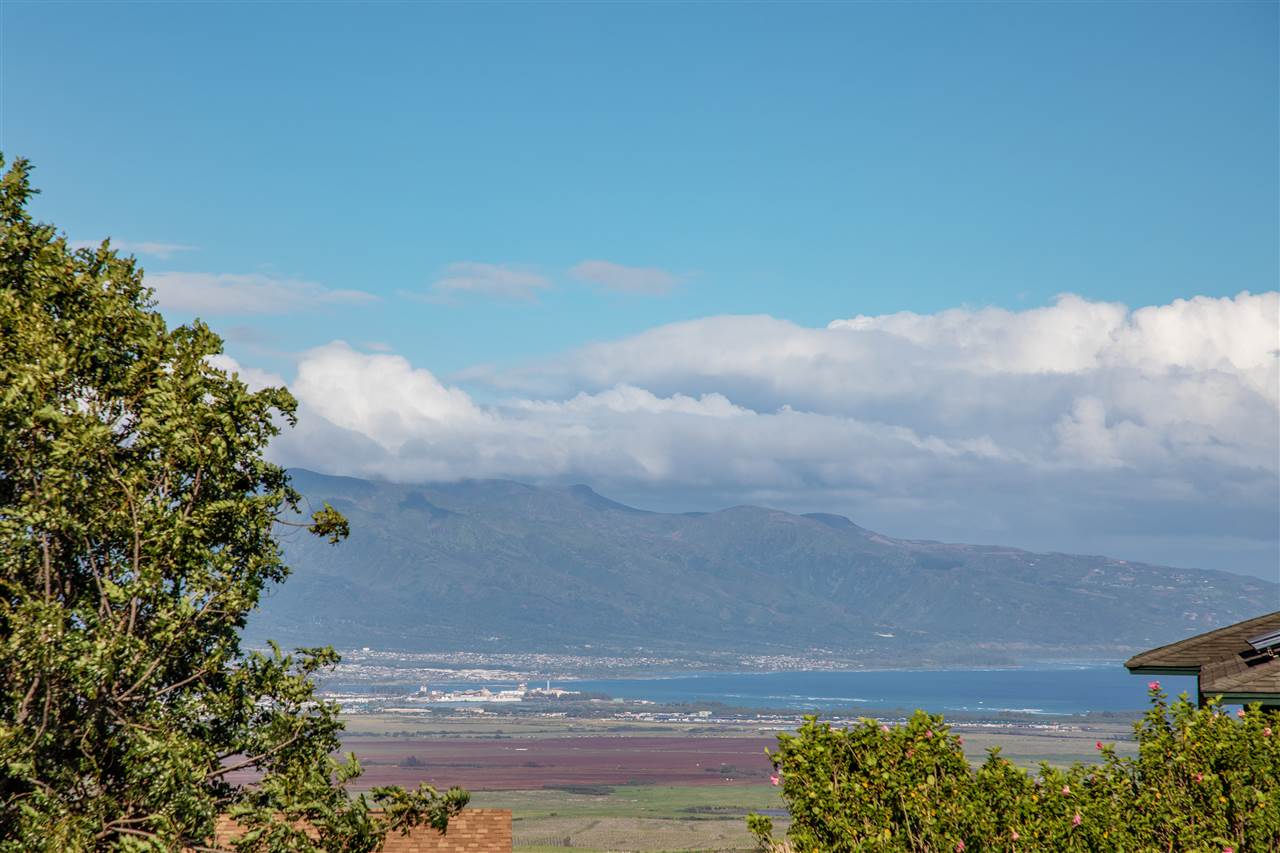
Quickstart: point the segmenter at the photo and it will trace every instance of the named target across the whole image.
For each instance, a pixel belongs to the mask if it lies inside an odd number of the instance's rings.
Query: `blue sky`
[[[1270,303],[1206,302],[1179,321],[1187,348],[1171,355],[1160,334],[1130,318],[1098,320],[1091,305],[1157,306],[1275,292],[1278,275],[1277,3],[370,4],[310,3],[7,3],[0,7],[0,150],[36,161],[40,213],[80,242],[110,236],[138,254],[175,321],[198,313],[226,335],[237,364],[296,382],[315,347],[351,345],[330,377],[390,369],[373,355],[401,359],[406,383],[351,415],[316,415],[388,456],[351,473],[587,479],[641,502],[667,506],[748,500],[851,512],[905,535],[967,536],[1070,550],[1126,549],[1132,555],[1269,573],[1279,555],[1273,418]],[[763,442],[692,480],[670,445],[619,464],[607,448],[532,444],[513,462],[494,449],[458,451],[449,466],[404,467],[405,442],[451,447],[435,430],[470,406],[507,425],[493,441],[502,449],[537,426],[610,435],[612,421],[571,420],[567,402],[624,385],[659,401],[599,403],[665,412],[662,429],[692,414],[670,400],[720,398],[763,419],[787,409],[910,430],[916,442],[959,441],[933,455],[969,454],[973,465],[887,488],[873,473],[831,474],[839,464]],[[1045,399],[1040,421],[1009,437],[1016,387],[992,380],[969,391],[984,413],[947,421],[930,404],[932,391],[903,380],[892,394],[821,377],[832,362],[860,375],[886,371],[895,346],[850,351],[815,332],[833,321],[910,311],[934,320],[928,332],[862,330],[917,346],[923,372],[961,362],[955,329],[985,328],[973,368],[1027,374],[1031,351],[1004,352],[1002,341],[1035,331],[1064,292],[1080,298],[1044,323],[1113,323],[1112,341],[1137,328],[1123,370],[1217,382],[1226,362],[1247,399],[1219,409],[1172,385],[1112,399],[1123,380],[1114,353],[1081,368],[1076,334],[1046,369],[1089,376]],[[1090,448],[1095,481],[1073,493],[1074,507],[1034,522],[1006,495],[1017,475],[980,466],[979,440],[1039,471],[1032,479],[1053,495],[1063,454]],[[1096,473],[1104,456],[1144,492],[1167,490],[1171,504],[1135,509],[1123,486]],[[728,351],[744,340],[774,342],[717,372],[699,346],[717,333]],[[1204,356],[1199,335],[1228,349],[1242,311],[1263,341],[1247,352]],[[750,372],[781,354],[810,359],[797,377]],[[293,461],[373,457],[318,440]],[[1098,399],[1109,451],[1070,432],[1090,417]],[[931,502],[945,480],[986,482],[987,503],[959,489],[944,503]],[[1109,539],[1089,526],[1113,507],[1132,522]],[[1246,488],[1206,448],[1225,442],[1244,449],[1231,463]],[[1167,394],[1189,406],[1181,421],[1153,413]],[[788,326],[715,324],[734,315],[767,315]],[[634,360],[658,364],[676,345],[684,360],[664,370],[637,371]],[[1224,514],[1188,546],[1186,518],[1215,518]],[[1248,435],[1227,434],[1241,418],[1262,419]],[[343,390],[311,383],[317,395],[346,400]],[[1124,423],[1155,431],[1139,444]],[[760,474],[760,457],[782,473]]]
[[[656,323],[720,313],[769,313],[809,324],[864,313],[974,305],[1035,306],[1064,291],[1141,306],[1184,296],[1271,289],[1277,280],[1276,3],[1016,4],[394,4],[5,3],[3,150],[35,159],[45,194],[40,209],[73,235],[198,246],[167,260],[142,258],[148,268],[275,274],[383,295],[382,310],[317,312],[302,329],[268,324],[286,350],[307,346],[312,335],[381,340],[444,371],[641,330]],[[466,260],[532,267],[557,284],[534,304],[472,300],[449,308],[408,303],[397,294],[425,291],[448,263]],[[604,295],[574,283],[562,271],[591,258],[672,271],[685,281],[664,300]]]

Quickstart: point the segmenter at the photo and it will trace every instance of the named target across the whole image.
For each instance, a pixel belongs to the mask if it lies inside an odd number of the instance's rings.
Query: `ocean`
[[[784,709],[790,711],[852,712],[917,707],[936,713],[959,712],[1015,712],[1051,715],[1075,715],[1095,711],[1127,711],[1147,708],[1147,678],[1131,675],[1119,663],[1105,666],[888,671],[741,673],[698,674],[666,677],[561,681],[552,685],[568,689],[603,693],[617,698],[650,700],[662,703],[696,703],[718,702],[737,707]],[[1172,697],[1183,691],[1195,697],[1194,677],[1161,677],[1161,685]]]

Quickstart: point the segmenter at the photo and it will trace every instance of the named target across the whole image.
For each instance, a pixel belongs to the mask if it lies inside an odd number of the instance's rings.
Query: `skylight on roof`
[[[1247,639],[1247,642],[1258,652],[1273,650],[1280,646],[1280,629],[1275,629],[1266,633],[1253,637]]]

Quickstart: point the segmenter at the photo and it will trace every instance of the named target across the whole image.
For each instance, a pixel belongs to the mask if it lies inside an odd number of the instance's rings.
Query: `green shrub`
[[[1280,713],[1255,706],[1228,716],[1215,701],[1198,709],[1183,696],[1170,703],[1154,681],[1150,691],[1152,707],[1134,727],[1139,747],[1137,757],[1119,757],[1112,747],[1098,743],[1100,762],[1061,769],[1042,764],[1034,775],[1016,767],[992,748],[985,763],[975,769],[964,758],[960,740],[939,717],[918,710],[904,726],[891,727],[869,719],[850,729],[836,729],[810,716],[795,735],[779,734],[779,748],[770,754],[792,821],[785,841],[774,840],[769,818],[752,814],[747,824],[766,850],[832,853],[847,851],[1213,851],[1280,851]]]

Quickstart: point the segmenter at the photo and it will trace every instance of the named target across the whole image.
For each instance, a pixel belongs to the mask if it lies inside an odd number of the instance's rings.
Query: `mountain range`
[[[288,644],[326,644],[420,651],[468,650],[561,652],[589,648],[595,653],[731,651],[754,654],[842,655],[872,662],[968,663],[1060,658],[1113,658],[1276,608],[1279,585],[1232,573],[1164,567],[1109,558],[892,538],[866,529],[839,515],[791,513],[753,506],[677,514],[639,510],[610,500],[586,486],[548,487],[497,480],[407,486],[294,470],[294,483],[313,508],[327,501],[350,519],[351,536],[335,547],[300,532],[283,537],[292,578],[270,591],[246,633],[250,639],[270,636]]]

